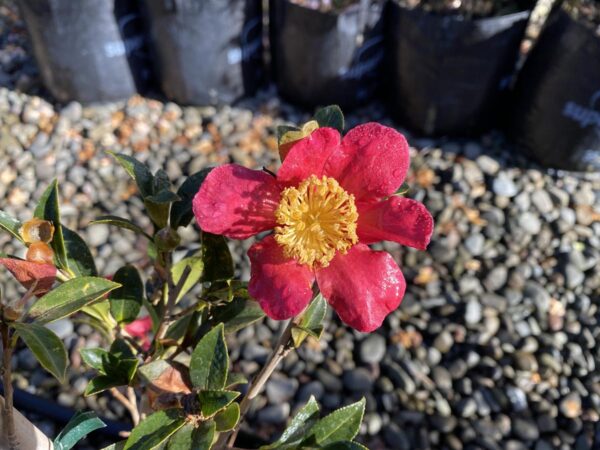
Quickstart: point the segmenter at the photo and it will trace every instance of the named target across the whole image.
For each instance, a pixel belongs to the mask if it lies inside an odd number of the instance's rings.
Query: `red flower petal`
[[[248,169],[236,164],[229,164],[213,169],[203,183],[193,201],[193,209],[197,222],[202,230],[236,239],[245,239],[263,231],[271,229],[275,226],[274,212],[278,205],[280,194],[280,188],[275,178],[267,173],[262,171]]]
[[[299,141],[293,145],[282,164],[277,174],[277,179],[282,183],[289,186],[295,186],[310,176],[315,175],[320,178],[324,172],[324,166],[332,154],[338,150],[340,143],[340,136],[337,130],[330,128],[319,128],[312,132],[310,136]]]
[[[125,326],[125,331],[133,337],[143,337],[152,330],[153,325],[152,320],[150,316],[144,316],[144,317],[137,319],[130,323]]]
[[[48,292],[52,287],[55,281],[57,270],[55,266],[48,264],[44,264],[26,261],[14,258],[0,258],[0,264],[7,268],[17,280],[24,287],[29,290],[36,280],[37,284],[34,290],[34,294],[39,297]]]
[[[345,255],[339,254],[332,260],[329,266],[318,270],[316,274],[318,284],[321,292],[344,322],[355,329],[362,332],[370,332],[380,327],[385,317],[399,306],[404,295],[406,285],[403,275],[393,258],[387,252],[373,251],[365,244],[357,244]]]
[[[358,234],[360,242],[367,244],[383,240],[397,242],[403,245],[425,250],[430,241],[433,229],[433,218],[423,204],[414,200],[398,196],[393,196],[386,200],[362,208],[359,204]]]
[[[325,175],[331,176],[336,179],[345,190],[354,195],[356,200],[360,200],[385,197],[393,194],[403,182],[410,164],[409,155],[409,148],[406,140],[402,134],[391,128],[375,123],[368,123],[356,127],[349,131],[343,139],[340,149],[332,154],[325,167]]]
[[[312,285],[315,277],[308,266],[299,264],[293,260],[285,257],[281,247],[271,235],[260,242],[256,243],[249,249],[248,254],[251,264],[251,277],[248,289],[251,296],[257,299],[265,313],[271,318],[277,320],[284,320],[299,314],[307,305],[312,297]]]

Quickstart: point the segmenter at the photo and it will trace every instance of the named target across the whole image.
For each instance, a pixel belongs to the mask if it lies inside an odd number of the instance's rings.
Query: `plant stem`
[[[174,285],[170,271],[168,277],[168,297],[165,312],[158,329],[154,340],[159,340],[163,338],[167,331],[167,327],[170,322],[169,318],[172,314],[173,307],[175,306],[176,300],[188,277],[191,272],[191,268],[188,264],[184,270],[176,286]]]
[[[128,387],[128,398],[123,394],[115,387],[110,389],[111,394],[127,409],[132,419],[134,427],[139,424],[140,418],[139,412],[137,407],[137,403],[135,400],[135,392],[133,392],[133,403],[132,400],[132,392],[129,390],[134,388]]]
[[[9,327],[4,323],[0,323],[2,339],[3,351],[3,365],[2,369],[3,375],[4,397],[4,412],[3,416],[4,422],[4,428],[6,432],[8,440],[9,450],[18,450],[19,446],[15,430],[15,424],[13,410],[13,391],[12,380],[11,361],[13,349],[9,334]]]
[[[294,325],[294,321],[290,320],[273,350],[268,360],[256,377],[252,381],[246,394],[243,398],[240,404],[240,423],[250,406],[252,401],[259,393],[264,385],[278,365],[289,353],[293,348],[293,342],[291,338],[291,332]],[[236,428],[230,432],[229,440],[228,437],[229,433],[224,433],[217,443],[216,448],[219,448],[219,444],[223,445],[224,442],[227,441],[227,448],[233,448],[239,429],[239,423]]]

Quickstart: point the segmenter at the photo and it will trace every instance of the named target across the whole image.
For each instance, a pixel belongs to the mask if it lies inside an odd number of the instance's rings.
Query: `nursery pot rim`
[[[428,11],[419,6],[412,7],[407,7],[403,5],[397,0],[390,0],[391,6],[403,11],[426,16],[432,19],[443,20],[451,20],[459,22],[470,22],[483,23],[500,19],[509,18],[519,19],[521,16],[528,17],[534,9],[524,9],[517,11],[498,15],[475,17],[469,17],[463,13],[456,13],[454,12],[444,13]]]

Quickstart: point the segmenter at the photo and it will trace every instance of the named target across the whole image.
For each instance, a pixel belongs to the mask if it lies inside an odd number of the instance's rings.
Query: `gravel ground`
[[[366,335],[349,330],[331,315],[322,342],[312,342],[288,357],[251,412],[258,433],[266,437],[280,429],[289,415],[313,394],[328,410],[366,396],[367,410],[360,438],[373,449],[591,449],[600,447],[600,324],[600,271],[600,176],[544,170],[515,152],[499,133],[490,133],[477,140],[418,139],[408,134],[413,160],[409,176],[410,196],[425,203],[436,219],[436,229],[428,252],[419,252],[387,243],[383,245],[402,266],[409,286],[403,303],[376,334]],[[280,101],[270,90],[234,107],[195,108],[135,97],[125,102],[83,107],[77,103],[56,105],[31,93],[42,93],[23,31],[10,10],[0,6],[0,11],[0,108],[0,208],[26,220],[47,183],[56,176],[61,183],[62,213],[67,226],[79,230],[93,249],[101,273],[108,276],[125,262],[140,262],[146,253],[143,242],[104,226],[86,226],[95,216],[108,213],[132,218],[145,227],[142,205],[124,171],[113,163],[106,150],[126,152],[148,163],[153,171],[163,167],[175,183],[204,167],[232,161],[251,167],[278,168],[274,128],[285,121],[302,122],[308,115]],[[51,326],[64,340],[71,355],[68,385],[60,386],[41,369],[28,349],[18,349],[14,359],[18,387],[78,409],[93,408],[112,419],[127,420],[122,406],[107,395],[84,399],[81,395],[91,374],[80,362],[78,348],[101,345],[100,335],[75,319],[58,321]],[[279,323],[268,320],[230,337],[233,367],[251,375],[265,359]],[[378,104],[348,116],[351,125],[373,119],[393,126]],[[249,278],[246,251],[252,241],[232,242],[239,277]],[[16,287],[2,270],[0,277],[7,298],[16,294]],[[52,421],[34,417],[45,432],[54,437],[58,429]],[[197,246],[197,232],[191,226],[183,232],[185,245]],[[0,250],[17,254],[15,243],[2,233]]]

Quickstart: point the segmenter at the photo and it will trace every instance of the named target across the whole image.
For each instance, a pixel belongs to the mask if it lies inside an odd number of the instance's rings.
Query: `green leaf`
[[[314,118],[318,123],[320,127],[328,127],[333,128],[337,130],[341,133],[343,133],[345,126],[344,116],[342,111],[339,106],[335,105],[331,105],[320,109],[316,112]]]
[[[108,328],[112,329],[116,323],[115,322],[110,313],[110,305],[108,299],[103,300],[84,307],[81,311],[90,316],[104,323]]]
[[[218,390],[204,390],[199,393],[198,397],[200,401],[200,406],[203,417],[210,417],[221,410],[226,407],[238,397],[240,393],[236,391]]]
[[[173,203],[170,215],[170,223],[173,228],[176,228],[180,226],[185,227],[190,223],[193,217],[192,202],[194,197],[207,176],[213,168],[205,168],[187,178],[177,191],[180,200]]]
[[[201,423],[199,427],[195,430],[193,438],[193,443],[192,448],[195,450],[210,450],[214,439],[216,426],[214,420],[210,420]]]
[[[59,434],[53,442],[55,450],[70,450],[78,442],[90,433],[98,429],[106,427],[106,425],[103,421],[99,419],[95,412],[91,411],[86,412],[78,411],[70,420],[65,427]]]
[[[144,204],[150,218],[157,228],[162,229],[167,227],[168,221],[168,217],[170,209],[170,203],[156,202],[149,199],[145,199]]]
[[[320,293],[311,303],[302,316],[300,321],[297,326],[292,329],[292,337],[295,347],[298,348],[309,334],[319,340],[323,330],[322,323],[327,310],[327,303],[323,296]]]
[[[63,226],[61,226],[65,245],[67,261],[69,267],[76,276],[97,276],[97,271],[95,263],[88,246],[82,238],[75,232]]]
[[[310,431],[311,436],[307,440],[314,436],[316,443],[322,446],[333,443],[337,441],[351,440],[355,437],[359,430],[365,407],[365,398],[360,401],[339,409],[331,413],[317,422]]]
[[[93,348],[81,349],[80,353],[85,363],[97,370],[101,374],[91,380],[86,388],[85,395],[89,396],[110,388],[130,384],[134,378],[139,364],[139,360],[134,358],[128,346],[123,348],[124,343],[117,340],[111,347],[110,352],[100,348]]]
[[[339,442],[331,443],[321,448],[324,450],[368,450],[368,448],[356,442],[350,441],[337,441]]]
[[[208,450],[212,447],[212,443],[214,439],[215,429],[215,424],[212,420],[210,421],[201,422],[198,428],[194,428],[193,424],[187,424],[183,427],[175,434],[171,438],[166,450]]]
[[[233,278],[234,272],[233,260],[228,246],[226,240],[223,236],[214,235],[206,232],[202,232],[202,256],[204,264],[204,272],[201,281],[206,282],[211,282]]]
[[[190,373],[192,384],[200,390],[206,389],[211,390],[219,390],[224,388],[228,372],[229,358],[224,337],[224,328],[223,324],[219,324],[205,335],[198,343],[191,356],[190,367]]]
[[[54,321],[78,311],[83,307],[101,298],[111,291],[119,287],[120,285],[111,281],[102,278],[94,277],[80,277],[65,282],[42,297],[33,305],[29,311],[29,315],[38,323],[42,324]]]
[[[68,269],[65,244],[61,225],[58,190],[58,183],[56,178],[43,193],[34,212],[34,217],[52,222],[55,228],[55,230],[51,245],[55,253],[55,257],[56,265],[62,269]]]
[[[226,380],[225,387],[227,389],[240,384],[247,384],[248,382],[247,378],[242,374],[240,373],[229,372]]]
[[[52,331],[45,327],[34,323],[27,324],[21,323],[11,323],[10,326],[13,327],[18,335],[25,343],[43,367],[61,382],[64,382],[66,373],[67,363],[67,353],[63,343]]]
[[[116,338],[110,346],[109,353],[113,356],[119,359],[131,359],[135,357],[134,352],[133,354],[132,347],[124,339],[120,338]]]
[[[132,431],[125,445],[124,450],[150,450],[160,445],[181,428],[185,423],[185,417],[182,409],[176,408],[162,410],[154,413],[146,418],[136,427]]]
[[[276,130],[278,146],[279,145],[286,142],[284,142],[284,136],[290,132],[294,133],[301,132],[301,128],[295,126],[283,125],[279,125],[281,126],[277,126]]]
[[[230,333],[235,332],[263,318],[265,314],[257,301],[240,298],[235,298],[234,300],[221,306],[213,307],[213,321],[216,323],[223,322],[226,333]]]
[[[112,291],[109,295],[110,313],[119,324],[126,324],[135,320],[141,308],[144,295],[144,285],[137,269],[130,265],[126,265],[118,270],[113,277],[113,281],[120,284],[120,287]]]
[[[101,224],[105,224],[114,226],[132,231],[147,238],[150,242],[153,238],[140,227],[131,221],[127,219],[112,215],[104,215],[106,216],[101,216],[94,220],[89,225]]]
[[[84,392],[84,396],[88,396],[95,395],[104,391],[111,388],[122,386],[125,384],[121,381],[106,375],[100,375],[95,377],[89,381]]]
[[[148,168],[143,164],[134,158],[124,154],[109,152],[107,153],[111,154],[126,171],[129,175],[136,183],[141,194],[144,198],[153,194],[153,189],[154,177]]]
[[[22,223],[5,212],[0,209],[0,228],[6,231],[10,234],[15,238],[24,243],[24,241],[20,234],[20,230]]]
[[[105,447],[102,449],[100,450],[123,450],[126,443],[126,442],[127,441],[123,440]]]
[[[109,353],[105,350],[101,348],[81,348],[79,352],[84,362],[91,367],[103,374],[106,374],[104,367],[108,358]]]
[[[191,313],[182,317],[169,326],[165,335],[165,339],[169,340],[169,339],[180,343],[187,333],[193,314]]]
[[[291,448],[302,440],[310,429],[316,422],[318,418],[319,410],[318,404],[312,395],[306,404],[306,405],[299,410],[281,436],[277,441],[269,445],[261,447],[261,450],[269,450],[276,449]]]
[[[238,422],[240,418],[240,408],[238,403],[232,403],[223,410],[215,415],[214,419],[216,426],[216,431],[221,432],[225,432],[234,429]]]
[[[198,284],[202,276],[204,267],[204,263],[202,257],[193,256],[191,257],[185,258],[173,265],[171,271],[174,286],[178,284],[185,269],[189,266],[190,270],[189,274],[180,291],[175,302],[179,302],[191,288]]]
[[[394,194],[395,195],[404,195],[409,192],[410,188],[410,187],[405,181],[398,189]]]

